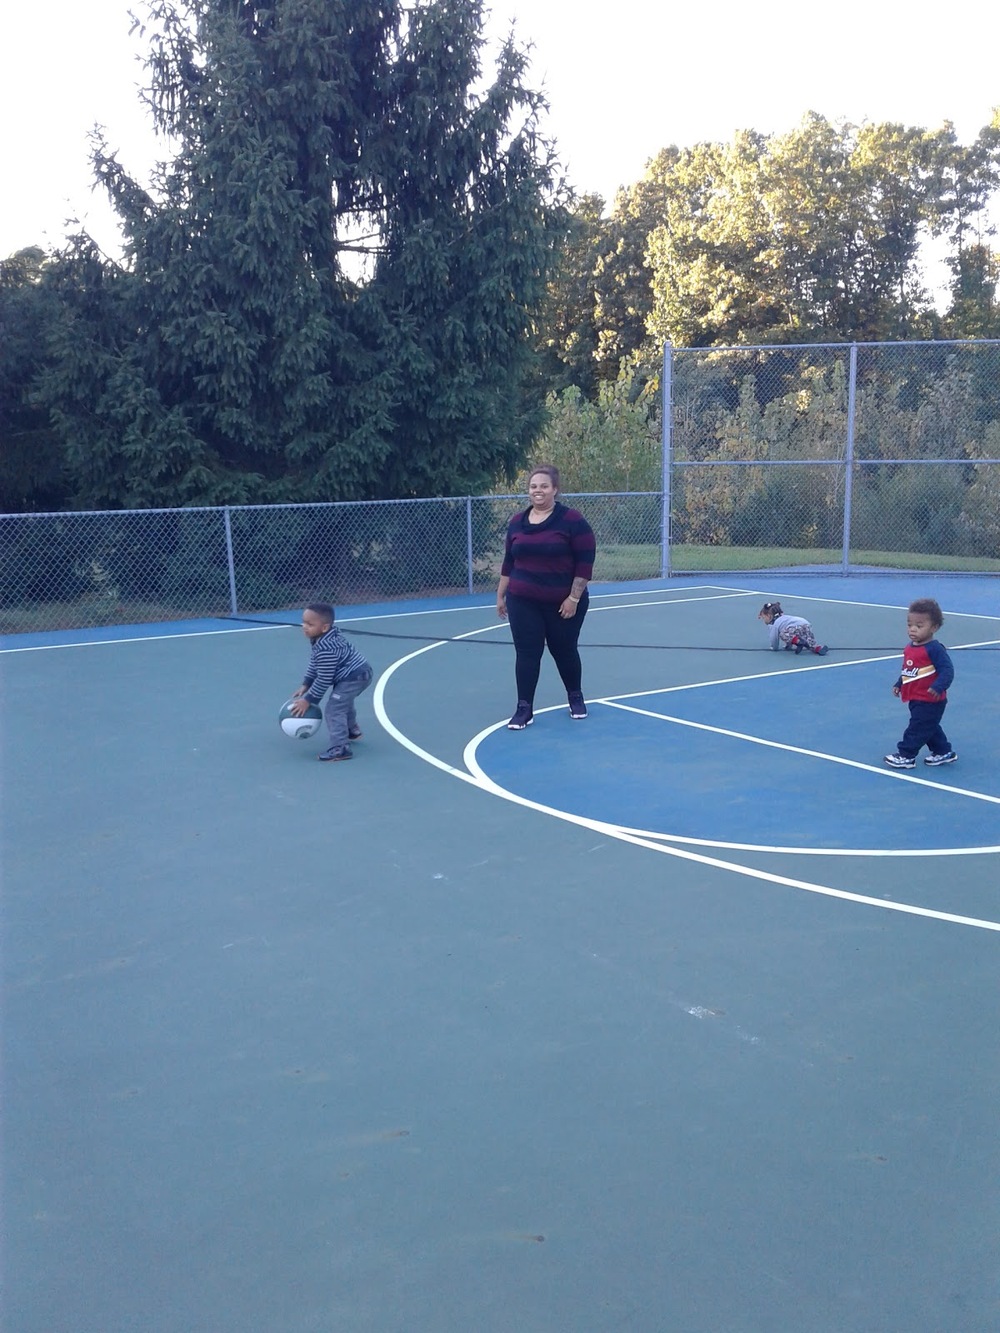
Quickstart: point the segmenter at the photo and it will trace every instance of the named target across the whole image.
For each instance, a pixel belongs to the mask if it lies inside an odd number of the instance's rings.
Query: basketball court
[[[512,734],[513,648],[490,598],[342,609],[338,621],[375,666],[375,685],[357,704],[365,734],[349,764],[317,764],[324,736],[294,742],[279,731],[277,709],[300,681],[309,650],[294,614],[4,639],[4,1150],[6,1327],[12,1333],[721,1333],[993,1333],[1000,1323],[998,1228],[1000,705],[995,677],[1000,631],[995,581],[931,576],[840,578],[772,575],[596,587],[581,641],[589,718],[573,722],[547,660],[530,729]],[[905,606],[917,595],[938,598],[957,673],[944,723],[959,762],[895,773],[880,761],[899,742],[907,711],[891,694],[905,640]],[[758,607],[772,598],[809,619],[831,652],[823,659],[769,651]]]

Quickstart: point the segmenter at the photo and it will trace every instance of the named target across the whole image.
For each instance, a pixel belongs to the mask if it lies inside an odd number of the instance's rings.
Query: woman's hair
[[[558,468],[550,464],[544,463],[530,468],[528,480],[536,474],[543,474],[549,477],[555,489],[560,489],[560,477]]]
[[[944,617],[938,602],[930,598],[923,598],[912,601],[908,608],[909,613],[928,616],[934,626],[940,628],[944,622]]]

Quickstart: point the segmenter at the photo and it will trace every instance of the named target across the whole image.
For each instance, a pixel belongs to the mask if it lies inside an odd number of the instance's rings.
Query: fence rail
[[[666,349],[663,370],[663,458],[660,490],[564,496],[584,510],[598,537],[597,578],[605,581],[787,568],[848,574],[874,568],[1000,574],[1000,342]],[[507,520],[523,498],[496,495],[422,500],[0,515],[0,630],[8,632],[212,616],[249,615],[321,599],[345,604],[491,590],[497,580]]]

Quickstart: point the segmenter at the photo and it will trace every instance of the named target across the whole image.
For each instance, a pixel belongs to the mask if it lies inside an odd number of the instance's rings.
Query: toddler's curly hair
[[[944,617],[939,604],[936,600],[929,598],[921,598],[913,601],[908,608],[909,612],[918,615],[924,615],[928,617],[936,628],[941,628],[944,623]]]

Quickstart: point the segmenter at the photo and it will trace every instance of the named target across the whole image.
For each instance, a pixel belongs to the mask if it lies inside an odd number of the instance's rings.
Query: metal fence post
[[[230,601],[230,614],[234,616],[238,615],[238,606],[236,586],[230,509],[227,505],[223,511],[227,558]]]
[[[467,588],[469,595],[474,592],[473,543],[472,508],[472,497],[466,496],[466,535],[467,557]]]
[[[670,518],[671,512],[672,418],[672,348],[668,341],[664,344],[661,392],[662,409],[661,454],[661,578],[668,578],[671,574]]]
[[[850,545],[853,490],[853,468],[855,452],[855,417],[857,370],[857,344],[852,342],[850,347],[845,460],[844,508],[843,521],[842,574],[846,576],[850,568]]]

